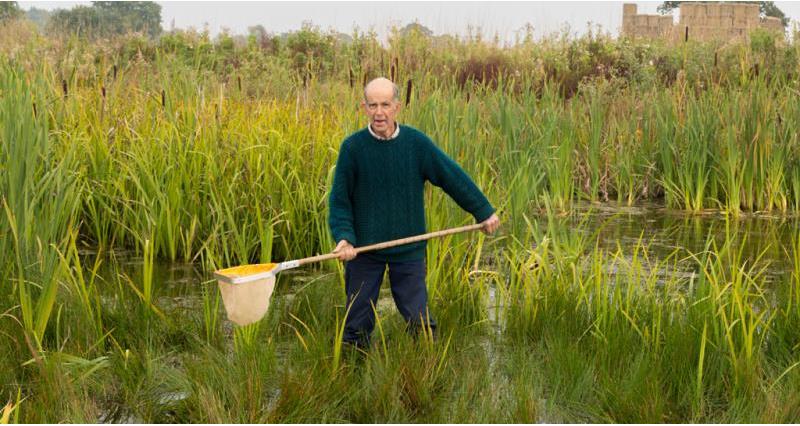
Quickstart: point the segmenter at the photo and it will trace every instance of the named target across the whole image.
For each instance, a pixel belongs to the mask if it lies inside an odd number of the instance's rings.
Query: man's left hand
[[[483,225],[482,232],[488,235],[492,234],[496,231],[500,224],[499,217],[495,214],[491,214],[493,215],[481,223]]]

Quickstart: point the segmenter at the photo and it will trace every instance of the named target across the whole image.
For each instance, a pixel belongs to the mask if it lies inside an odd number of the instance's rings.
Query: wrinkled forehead
[[[365,90],[365,100],[369,103],[375,102],[378,103],[389,102],[393,100],[394,96],[394,90],[391,84],[370,84]]]

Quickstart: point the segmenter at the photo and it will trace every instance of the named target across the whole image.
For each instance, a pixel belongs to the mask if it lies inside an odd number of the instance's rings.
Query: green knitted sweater
[[[441,188],[463,209],[471,214],[480,223],[491,216],[495,210],[464,170],[435,145],[424,133],[410,126],[401,125],[399,135],[392,140],[380,140],[373,137],[367,128],[357,131],[345,139],[341,146],[336,166],[329,201],[329,226],[335,242],[346,240],[357,247],[425,233],[424,188],[426,180]],[[374,252],[370,255],[384,261],[401,261],[422,259],[425,255],[425,241]]]

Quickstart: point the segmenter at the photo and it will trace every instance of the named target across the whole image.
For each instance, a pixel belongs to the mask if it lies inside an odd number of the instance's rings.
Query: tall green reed
[[[12,257],[7,290],[18,298],[22,322],[27,336],[41,349],[49,321],[56,302],[59,283],[59,267],[58,248],[66,243],[69,228],[74,226],[79,199],[80,188],[72,172],[75,163],[74,146],[58,152],[51,139],[47,111],[34,112],[33,105],[36,100],[42,104],[49,94],[41,89],[44,83],[40,76],[28,81],[25,72],[16,66],[2,63],[2,92],[11,95],[2,97],[0,112],[2,147],[0,154],[0,182],[4,212],[0,221],[1,248]]]

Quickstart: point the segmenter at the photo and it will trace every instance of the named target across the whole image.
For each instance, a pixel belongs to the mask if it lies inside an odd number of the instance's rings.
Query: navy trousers
[[[363,254],[346,263],[345,272],[345,284],[349,311],[346,318],[343,340],[348,343],[363,347],[368,345],[375,325],[375,309],[377,305],[380,287],[387,267],[388,267],[391,290],[396,305],[412,333],[416,333],[423,327],[429,327],[433,331],[437,325],[428,312],[426,281],[426,265],[424,259],[401,262],[385,262],[371,257],[367,254]]]

